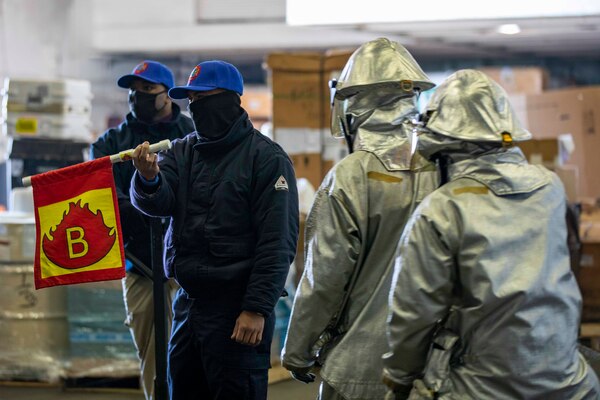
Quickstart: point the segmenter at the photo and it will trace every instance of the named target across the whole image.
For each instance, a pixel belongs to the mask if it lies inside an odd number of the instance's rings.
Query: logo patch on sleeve
[[[286,180],[283,175],[280,175],[280,176],[277,180],[274,186],[275,190],[283,190],[287,191],[289,190],[287,181]]]

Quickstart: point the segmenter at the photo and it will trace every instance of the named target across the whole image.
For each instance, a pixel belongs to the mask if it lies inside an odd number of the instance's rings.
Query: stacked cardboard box
[[[578,280],[583,299],[583,304],[582,321],[600,321],[600,208],[593,208],[585,211],[581,214],[580,235],[582,242],[581,268],[579,273]]]
[[[288,153],[292,159],[297,177],[306,177],[314,187],[318,187],[324,175],[344,154],[344,141],[328,141],[330,120],[330,93],[328,85],[329,80],[338,76],[351,54],[349,51],[334,52],[273,53],[268,56],[266,63],[270,73],[270,80],[273,96],[273,120],[274,138]]]
[[[569,167],[571,179],[577,180],[575,184],[578,188],[577,198],[587,197],[592,198],[600,198],[600,180],[595,178],[600,167],[600,158],[598,154],[600,147],[600,86],[573,88],[549,91],[538,94],[524,96],[520,102],[513,102],[513,106],[523,118],[523,122],[532,133],[538,143],[531,146],[545,147],[546,156],[542,155],[542,159],[546,157],[551,157],[550,148],[553,147],[556,154],[560,159],[560,164]],[[560,153],[560,143],[551,144],[564,139],[565,135],[569,135],[575,150],[567,156]],[[529,146],[523,143],[522,147]]]
[[[289,155],[292,160],[297,178],[306,178],[314,188],[319,187],[323,178],[333,165],[344,156],[345,144],[344,140],[333,140],[330,136],[330,127],[331,103],[328,83],[330,79],[337,78],[352,52],[343,51],[323,53],[317,52],[291,53],[275,53],[268,56],[266,63],[269,70],[273,109],[272,119],[273,125],[273,137]],[[278,355],[284,340],[292,299],[280,299],[276,309],[279,320],[274,337],[273,352]],[[299,245],[294,263],[296,280],[290,284],[296,286],[303,271],[304,214],[301,218]]]
[[[524,154],[531,164],[541,164],[554,171],[559,177],[563,183],[569,202],[575,203],[580,201],[579,176],[579,169],[577,165],[567,164],[570,154],[567,148],[572,141],[572,135],[553,139],[535,139],[522,142],[518,144]]]
[[[490,67],[479,69],[502,86],[508,94],[538,94],[543,92],[547,87],[549,74],[546,69],[539,67]]]
[[[272,95],[269,89],[265,86],[246,86],[244,89],[244,93],[241,99],[241,105],[247,112],[250,118],[253,122],[256,128],[258,128],[257,123],[259,124],[267,121],[271,119],[272,103]]]
[[[551,168],[560,163],[559,157],[560,145],[559,141],[556,139],[541,139],[537,140],[530,140],[519,143],[518,145],[521,149],[529,161],[534,164],[542,164]]]

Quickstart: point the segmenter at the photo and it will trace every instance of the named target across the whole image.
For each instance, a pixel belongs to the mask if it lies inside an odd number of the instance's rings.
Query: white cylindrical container
[[[10,196],[9,207],[9,211],[21,213],[27,213],[33,215],[34,211],[33,200],[33,190],[31,186],[27,187],[18,187],[11,190]]]
[[[23,380],[56,381],[61,377],[65,360],[68,354],[69,342],[67,311],[67,292],[64,286],[54,287],[36,290],[34,285],[33,260],[35,237],[35,225],[31,215],[22,216],[12,213],[2,213],[0,217],[0,289],[0,379]]]

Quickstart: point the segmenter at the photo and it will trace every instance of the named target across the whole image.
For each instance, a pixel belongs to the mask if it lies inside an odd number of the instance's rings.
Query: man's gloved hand
[[[301,382],[308,384],[314,382],[315,378],[315,374],[308,372],[302,372],[290,371],[291,374],[293,378],[294,379]]]

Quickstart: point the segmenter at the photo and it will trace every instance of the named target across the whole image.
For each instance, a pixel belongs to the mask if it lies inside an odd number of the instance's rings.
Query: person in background
[[[167,276],[174,277],[181,286],[174,302],[174,317],[169,349],[168,380],[171,399],[266,400],[271,346],[275,320],[273,308],[283,292],[287,274],[295,254],[298,234],[298,196],[292,163],[281,147],[254,129],[241,103],[243,79],[236,67],[224,61],[214,60],[200,63],[191,72],[187,85],[172,88],[168,94],[175,99],[187,98],[196,131],[173,143],[172,149],[158,155],[148,153],[148,143],[138,146],[133,154],[133,162],[137,170],[132,179],[131,196],[134,205],[147,214],[171,218],[165,241],[165,267]]]
[[[434,166],[418,155],[412,153],[414,128],[413,119],[419,116],[416,103],[419,93],[434,86],[407,50],[398,43],[382,38],[364,44],[352,54],[337,82],[332,82],[332,133],[334,137],[345,137],[351,153],[334,166],[319,188],[306,222],[305,267],[294,302],[282,356],[282,365],[290,371],[295,379],[308,383],[315,378],[309,371],[316,365],[322,365],[320,399],[382,399],[387,391],[381,380],[382,356],[387,348],[385,336],[388,300],[396,246],[405,224],[416,205],[437,186],[437,173]]]
[[[117,82],[117,86],[129,90],[128,99],[130,111],[119,126],[110,128],[91,145],[90,158],[95,159],[133,148],[146,141],[153,143],[166,139],[171,140],[183,137],[194,130],[191,119],[181,114],[180,108],[172,102],[167,93],[174,85],[173,72],[163,64],[148,60],[137,65],[130,74],[120,77]],[[132,261],[133,257],[150,269],[151,265],[150,234],[148,217],[133,207],[129,196],[130,182],[135,170],[131,162],[113,164],[113,169],[125,248],[128,256],[126,276],[123,280],[123,294],[126,312],[126,324],[129,328],[141,363],[141,385],[147,400],[154,398],[155,354],[153,295],[152,280],[142,274]],[[167,307],[170,311],[173,296],[178,286],[170,279],[165,288]],[[168,325],[172,319],[169,312]]]
[[[502,88],[481,72],[464,69],[455,73],[439,86],[426,107],[418,147],[423,155],[438,162],[444,184],[424,200],[412,216],[400,241],[390,301],[390,315],[388,328],[389,352],[384,357],[384,379],[390,388],[388,399],[599,399],[600,395],[599,381],[578,350],[577,344],[581,305],[581,296],[570,265],[567,243],[566,196],[559,177],[541,166],[528,164],[521,151],[514,143],[529,139],[532,135],[520,125]]]

